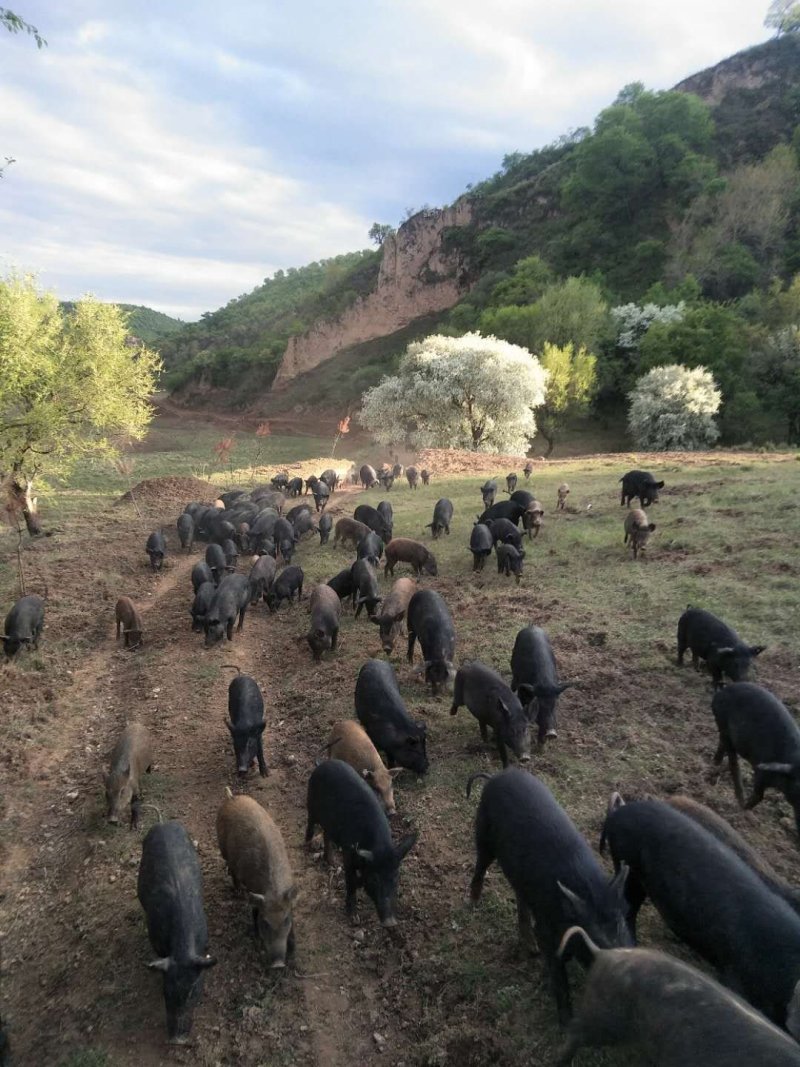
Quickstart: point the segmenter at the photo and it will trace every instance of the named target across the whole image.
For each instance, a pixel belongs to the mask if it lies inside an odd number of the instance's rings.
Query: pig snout
[[[545,739],[557,739],[558,735],[556,729],[551,727],[547,730],[545,735]]]
[[[529,753],[523,752],[519,758],[520,763],[529,763],[531,758]]]

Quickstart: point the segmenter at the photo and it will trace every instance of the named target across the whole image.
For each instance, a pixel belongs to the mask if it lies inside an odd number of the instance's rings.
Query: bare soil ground
[[[411,714],[428,722],[431,771],[423,781],[407,774],[397,780],[396,836],[418,828],[421,838],[401,868],[397,937],[386,935],[365,897],[354,925],[343,915],[343,875],[303,848],[306,781],[334,720],[352,716],[356,672],[369,655],[380,655],[376,628],[345,613],[339,655],[317,667],[306,648],[307,603],[271,615],[259,605],[231,644],[207,651],[189,626],[190,568],[204,550],[172,551],[161,574],[150,573],[143,547],[148,531],[161,523],[168,530],[195,488],[173,481],[135,493],[142,513],[125,504],[65,524],[57,536],[28,545],[23,555],[29,591],[48,589],[47,624],[41,649],[0,670],[0,813],[2,1005],[18,1063],[86,1067],[174,1064],[323,1067],[379,1061],[396,1067],[551,1063],[559,1035],[540,960],[522,957],[515,943],[512,898],[499,870],[491,870],[481,907],[470,909],[463,899],[473,860],[471,824],[476,804],[462,794],[469,773],[500,767],[466,709],[450,719],[448,695],[433,699],[396,649],[393,661]],[[687,472],[657,515],[671,526],[643,566],[631,565],[622,551],[616,479],[603,472],[604,498],[593,482],[576,480],[570,512],[549,515],[522,586],[500,580],[490,565],[475,578],[465,546],[478,492],[473,482],[447,482],[461,525],[435,551],[447,561],[434,585],[450,604],[459,636],[458,659],[480,657],[506,674],[514,632],[532,619],[550,630],[563,677],[580,679],[581,687],[563,697],[559,740],[533,764],[591,841],[596,841],[608,792],[619,787],[627,797],[685,791],[713,806],[762,850],[786,878],[799,880],[798,846],[788,807],[773,794],[754,813],[737,810],[728,775],[710,771],[715,738],[706,677],[674,668],[674,622],[690,588],[711,581],[722,603],[742,605],[739,619],[754,640],[771,631],[759,677],[793,707],[800,703],[796,617],[797,505],[797,464],[757,473],[738,501],[716,500],[726,527],[695,528],[693,514],[725,488],[715,452],[702,461],[679,457]],[[135,890],[142,837],[158,816],[181,819],[198,845],[215,967],[208,974],[190,1049],[167,1048],[160,981],[143,966],[152,956]],[[227,785],[256,797],[281,826],[299,885],[296,964],[280,976],[266,970],[252,935],[249,908],[232,890],[216,846],[215,817]],[[100,774],[117,734],[131,719],[145,723],[156,738],[156,767],[144,784],[142,827],[138,833],[105,824]],[[266,696],[269,778],[238,780],[224,720],[232,664],[255,677]],[[422,537],[423,514],[441,494],[443,467],[434,467],[438,481],[425,492],[394,491],[395,533]],[[113,639],[113,606],[121,594],[131,595],[145,615],[145,646],[124,652]],[[763,515],[761,485],[792,477],[794,487],[772,502],[785,526],[743,530],[740,512]],[[302,543],[298,559],[310,579],[329,576],[349,562],[349,553]],[[644,941],[687,956],[651,912],[643,921]],[[349,490],[332,498],[333,515],[351,514],[361,491]],[[541,485],[548,501],[564,474],[559,465]],[[582,1064],[624,1063],[622,1058],[588,1053]],[[753,607],[758,583],[774,602]],[[615,543],[605,543],[605,507]]]

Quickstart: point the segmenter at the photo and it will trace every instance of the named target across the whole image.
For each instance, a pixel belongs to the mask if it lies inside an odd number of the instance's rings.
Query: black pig
[[[557,739],[557,700],[564,690],[576,683],[570,682],[560,682],[553,650],[545,631],[539,627],[531,625],[520,630],[517,635],[511,657],[512,680],[510,689],[519,693],[520,699],[526,702],[530,721],[538,723],[538,743],[541,748],[548,739]]]
[[[411,720],[398,688],[395,672],[388,662],[371,658],[359,671],[355,691],[355,708],[357,716],[375,747],[385,753],[390,767],[400,766],[420,774],[425,774],[429,766],[426,750],[426,723]]]
[[[424,589],[414,594],[409,604],[406,620],[408,636],[408,662],[413,663],[414,643],[418,638],[423,657],[423,665],[417,670],[424,671],[426,682],[432,686],[435,695],[439,685],[444,685],[454,671],[453,662],[455,651],[456,637],[451,616],[446,604],[440,595],[432,590]]]
[[[503,767],[508,766],[508,747],[521,762],[528,762],[530,758],[529,741],[529,723],[518,698],[496,672],[478,661],[460,666],[455,676],[453,698],[450,714],[455,715],[464,704],[479,722],[481,737],[484,742],[488,742],[488,728],[492,729]]]
[[[44,624],[45,601],[36,594],[29,594],[17,600],[7,615],[4,624],[3,647],[7,659],[12,659],[23,645],[33,649],[38,649],[39,640]]]
[[[246,776],[251,765],[257,761],[261,778],[268,776],[268,769],[263,750],[263,735],[265,727],[263,696],[257,683],[252,677],[239,673],[230,684],[228,694],[228,709],[230,721],[225,721],[232,738],[238,773],[241,777]]]
[[[296,594],[298,602],[301,600],[304,574],[299,566],[292,565],[285,568],[274,581],[271,589],[267,596],[267,604],[270,611],[276,611],[284,599],[292,603]]]
[[[162,569],[164,559],[166,552],[166,541],[161,531],[154,531],[148,537],[146,544],[146,552],[149,556],[152,570],[157,571]]]
[[[752,659],[764,651],[765,646],[750,646],[742,642],[734,630],[710,612],[689,606],[679,619],[677,638],[677,663],[682,666],[686,649],[691,650],[693,666],[698,669],[699,660],[705,660],[711,672],[715,689],[721,687],[723,673],[735,682],[746,680]]]

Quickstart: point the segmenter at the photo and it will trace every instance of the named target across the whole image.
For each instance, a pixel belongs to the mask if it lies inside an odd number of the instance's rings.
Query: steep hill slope
[[[161,347],[177,399],[209,398],[270,411],[286,407],[285,391],[318,396],[325,381],[339,398],[354,398],[384,370],[391,369],[405,342],[439,320],[470,292],[476,305],[526,256],[542,256],[556,278],[584,274],[598,280],[610,304],[639,300],[657,283],[672,286],[688,273],[698,274],[698,253],[686,228],[708,228],[732,174],[751,164],[760,164],[778,144],[800,146],[800,38],[787,36],[745,51],[680,83],[672,93],[650,93],[636,85],[626,87],[590,130],[581,129],[540,150],[506,156],[499,171],[442,210],[425,210],[405,222],[378,250],[355,253],[277,275],[262,286],[181,331]],[[723,265],[698,276],[702,297],[725,301],[800,270],[800,233],[796,203],[777,240],[733,240],[717,254],[705,256]],[[452,319],[452,327],[469,324],[470,314]],[[321,380],[316,368],[332,364]]]
[[[188,327],[185,322],[149,307],[140,305],[124,304],[116,305],[127,314],[129,333],[148,345],[154,345],[165,338],[179,333]],[[74,301],[62,301],[61,305],[64,310],[68,311],[74,308]]]

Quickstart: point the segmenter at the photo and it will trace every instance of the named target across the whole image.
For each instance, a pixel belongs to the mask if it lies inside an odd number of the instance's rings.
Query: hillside
[[[355,403],[362,390],[392,368],[406,343],[434,326],[453,333],[476,328],[536,349],[542,337],[518,327],[547,289],[581,277],[594,284],[608,321],[589,340],[603,360],[599,404],[608,413],[619,405],[635,374],[653,364],[618,348],[608,309],[629,303],[682,304],[697,318],[712,316],[721,334],[747,336],[738,367],[722,370],[729,385],[770,332],[798,321],[794,297],[778,298],[800,268],[798,153],[800,143],[800,38],[788,36],[754,47],[688,79],[669,92],[649,92],[640,85],[626,86],[590,129],[580,129],[543,148],[505,157],[500,170],[443,210],[422,210],[386,238],[381,249],[350,254],[283,273],[177,333],[161,347],[177,399],[247,406],[265,415],[294,404]],[[740,388],[739,409],[728,405],[728,425],[754,438],[786,432],[758,414],[758,390]],[[691,343],[668,338],[657,355],[683,360]]]
[[[148,307],[140,305],[124,304],[116,305],[127,314],[129,333],[148,345],[153,345],[167,337],[178,333],[186,328],[187,324],[180,320]],[[62,301],[61,305],[63,309],[68,311],[75,307],[73,301]]]

